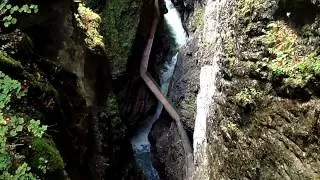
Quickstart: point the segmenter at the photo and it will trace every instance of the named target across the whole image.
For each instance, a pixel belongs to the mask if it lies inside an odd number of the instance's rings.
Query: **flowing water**
[[[150,147],[150,143],[148,139],[148,135],[154,122],[158,119],[163,109],[163,105],[159,102],[157,106],[157,109],[154,115],[148,117],[144,122],[141,127],[137,130],[135,135],[131,138],[131,142],[134,152],[134,156],[137,164],[140,169],[144,173],[148,180],[156,180],[160,179],[158,173],[153,167],[151,159]],[[179,14],[170,0],[165,0],[167,9],[168,9],[168,13],[164,15],[165,19],[167,23],[170,27],[175,38],[176,43],[179,48],[185,44],[187,37],[184,29],[181,22],[181,19]],[[166,96],[171,78],[174,71],[175,65],[177,60],[178,52],[173,56],[168,57],[162,68],[160,73],[160,84],[162,93]]]

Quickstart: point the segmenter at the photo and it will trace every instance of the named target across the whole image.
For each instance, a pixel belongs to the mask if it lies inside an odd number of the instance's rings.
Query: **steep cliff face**
[[[23,35],[27,37],[33,46],[28,54],[22,54],[19,50],[15,58],[20,60],[25,67],[22,75],[19,79],[26,79],[35,89],[31,89],[28,95],[30,99],[30,104],[43,104],[36,108],[45,114],[45,120],[55,126],[53,126],[60,134],[53,134],[60,149],[65,158],[66,166],[70,176],[85,179],[91,177],[97,179],[101,179],[107,174],[111,176],[117,176],[117,174],[112,174],[112,166],[116,166],[113,162],[112,158],[117,158],[117,154],[108,155],[109,151],[113,151],[113,148],[123,146],[121,143],[116,143],[115,147],[103,147],[113,141],[124,139],[124,127],[119,118],[117,103],[114,96],[112,94],[111,67],[106,59],[102,37],[99,33],[99,26],[101,22],[101,18],[95,13],[81,4],[72,4],[70,1],[62,1],[47,2],[39,5],[41,8],[38,14],[33,16],[27,16],[23,18],[18,26],[21,30]],[[31,73],[37,74],[37,79],[30,79],[27,74]],[[108,135],[108,129],[112,129],[113,136]],[[9,75],[14,75],[15,71]],[[114,140],[115,137],[119,138]]]
[[[320,4],[319,0],[210,0],[172,0],[180,12],[190,39],[180,51],[173,79],[168,96],[180,115],[184,127],[193,144],[195,172],[193,179],[318,179],[320,172],[319,128],[320,114],[320,61],[319,36]],[[154,14],[153,1],[141,0],[88,0],[82,3],[60,0],[44,2],[33,0],[40,7],[38,13],[19,17],[16,25],[5,29],[1,23],[0,46],[0,71],[21,82],[24,88],[28,88],[28,94],[19,104],[11,107],[38,118],[50,127],[48,132],[57,146],[50,140],[40,143],[36,140],[34,144],[55,156],[55,168],[59,170],[59,177],[75,179],[144,179],[135,168],[131,147],[127,138],[140,120],[152,112],[157,102],[139,76],[139,67],[142,53],[148,37]],[[176,125],[164,111],[159,120],[154,126],[150,135],[155,165],[162,179],[184,179],[185,155]],[[165,22],[161,18],[151,54],[149,71],[155,78],[163,60],[168,54],[173,41]],[[162,12],[167,12],[161,0]]]
[[[171,84],[169,87],[168,98],[173,104],[180,116],[182,122],[186,130],[190,140],[192,140],[196,111],[196,96],[199,90],[199,74],[200,66],[198,66],[199,59],[199,53],[196,52],[199,50],[199,40],[197,36],[190,36],[186,45],[180,49],[177,62]],[[158,121],[154,125],[149,137],[153,146],[154,161],[162,179],[183,179],[185,166],[185,156],[183,148],[176,124],[174,122],[166,112],[163,112]],[[172,1],[177,7],[185,21],[185,28],[189,22],[192,30],[186,29],[189,30],[189,34],[196,34],[196,18],[193,18],[195,13],[192,8],[187,11],[183,1]],[[200,6],[200,3],[189,1],[188,3],[193,3],[189,7]],[[199,19],[198,23],[202,23],[201,19]]]
[[[319,158],[318,154],[319,138],[319,60],[318,31],[319,1],[284,1],[280,0],[260,1],[243,0],[239,1],[229,1],[225,0],[215,1],[209,0],[205,2],[191,2],[194,6],[185,23],[190,36],[188,44],[181,50],[169,95],[182,117],[185,127],[193,137],[195,170],[194,179],[236,179],[240,178],[257,179],[312,179],[319,178]],[[181,179],[182,175],[178,173],[171,173],[184,167],[180,159],[184,157],[178,149],[182,148],[175,128],[169,117],[163,116],[154,127],[151,136],[154,142],[156,160],[166,179]],[[188,1],[175,1],[177,5],[185,8]],[[165,154],[171,154],[170,158],[165,157]],[[186,15],[186,10],[180,11]]]
[[[168,92],[168,96],[171,101],[178,112],[185,128],[190,139],[192,139],[196,108],[196,95],[199,89],[198,80],[199,76],[198,72],[199,68],[197,65],[198,58],[195,58],[194,49],[198,49],[197,44],[197,40],[193,38],[187,45],[187,47],[183,47],[179,54],[171,85]],[[162,172],[162,178],[167,179],[173,178],[174,179],[183,179],[184,171],[180,170],[184,168],[184,159],[185,157],[180,137],[175,123],[166,112],[163,112],[158,121],[153,126],[150,136],[151,142],[154,146],[153,153],[155,157],[155,162],[159,171]]]
[[[270,179],[310,179],[319,178],[319,159],[317,147],[319,143],[318,123],[319,119],[319,97],[318,47],[317,43],[318,35],[314,28],[318,27],[318,2],[304,1],[249,1],[245,0],[232,3],[233,11],[229,12],[230,18],[224,42],[224,52],[227,57],[221,60],[222,76],[220,90],[223,98],[217,98],[217,107],[213,109],[213,113],[208,122],[208,136],[211,172],[210,177],[215,178],[233,178],[240,177]]]
[[[89,1],[81,3],[75,3],[63,0],[44,2],[33,2],[39,5],[39,12],[34,15],[20,17],[15,31],[9,28],[0,34],[1,49],[18,61],[5,61],[9,58],[1,58],[0,70],[30,86],[28,96],[28,103],[43,114],[43,121],[47,124],[52,125],[52,135],[64,159],[69,176],[73,179],[139,179],[143,178],[135,169],[131,148],[128,137],[135,124],[149,112],[156,103],[155,99],[149,92],[139,76],[140,56],[147,38],[153,16],[153,2],[138,0],[108,1]],[[162,60],[162,49],[167,49],[163,43],[158,43],[152,54],[153,64]],[[150,70],[155,73],[156,65]]]

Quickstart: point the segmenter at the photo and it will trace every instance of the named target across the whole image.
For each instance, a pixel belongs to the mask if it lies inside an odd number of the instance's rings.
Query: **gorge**
[[[165,1],[168,12],[164,15],[165,21],[168,25],[172,32],[171,32],[174,37],[175,42],[177,47],[171,47],[170,54],[168,54],[164,63],[160,69],[160,75],[161,92],[165,97],[167,93],[170,82],[175,66],[177,59],[177,51],[180,47],[184,45],[186,41],[186,34],[183,28],[179,14],[171,2],[172,1]],[[158,102],[157,108],[155,114],[147,118],[139,128],[137,132],[131,139],[131,143],[133,147],[134,152],[136,161],[139,167],[144,173],[148,179],[160,179],[158,174],[152,165],[150,148],[150,143],[148,139],[148,136],[152,126],[157,119],[158,119],[163,108],[162,102]],[[141,64],[140,68],[144,68],[145,64]],[[146,73],[147,69],[146,67],[142,73]],[[151,47],[152,43],[146,45]],[[148,79],[144,81],[148,84]],[[153,34],[150,34],[151,38],[153,37]],[[158,96],[160,99],[164,97]],[[168,108],[174,108],[173,106]],[[157,5],[156,3],[156,8],[158,8]],[[146,56],[149,58],[149,55]],[[154,2],[158,3],[157,1]]]
[[[320,0],[99,0],[46,0],[2,0],[0,6],[0,179],[75,179],[79,180],[130,179],[206,180],[233,179],[320,179],[320,55],[319,42]]]

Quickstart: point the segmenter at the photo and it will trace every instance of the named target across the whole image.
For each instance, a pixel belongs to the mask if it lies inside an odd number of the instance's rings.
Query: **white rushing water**
[[[172,3],[171,0],[165,0],[166,6],[168,10],[168,13],[164,15],[165,19],[168,24],[172,29],[173,33],[174,34],[176,43],[178,43],[179,48],[185,44],[187,40],[187,36],[182,24],[181,20],[180,15]]]
[[[135,135],[131,139],[131,143],[134,151],[134,155],[138,166],[144,173],[148,180],[155,180],[159,179],[158,173],[156,171],[152,166],[150,148],[150,143],[148,139],[148,135],[152,127],[152,126],[159,117],[163,109],[163,105],[159,101],[155,114],[147,118],[139,129],[137,130]],[[164,15],[165,19],[167,23],[170,27],[175,38],[175,40],[179,48],[185,44],[187,39],[186,33],[182,25],[180,16],[179,14],[170,0],[165,0],[167,9],[168,9],[168,13]],[[164,95],[167,95],[168,89],[174,70],[177,59],[178,53],[173,56],[169,56],[164,64],[160,73],[160,80],[161,90]]]

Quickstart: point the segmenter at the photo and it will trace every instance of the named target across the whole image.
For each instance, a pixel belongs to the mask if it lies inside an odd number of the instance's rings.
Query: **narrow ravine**
[[[152,165],[150,147],[150,143],[148,139],[148,135],[153,125],[159,117],[163,109],[163,105],[159,102],[157,106],[157,109],[154,115],[147,117],[143,124],[141,125],[131,139],[131,143],[134,151],[134,156],[139,169],[143,172],[147,179],[151,180],[155,180],[160,179],[157,172]],[[165,0],[167,9],[168,9],[168,13],[164,15],[166,21],[172,31],[174,37],[178,48],[172,47],[178,50],[182,46],[186,43],[187,36],[181,22],[181,19],[179,14],[170,0]],[[179,53],[175,52],[175,55],[169,55],[166,60],[160,71],[160,81],[161,89],[162,93],[166,96],[167,94],[169,85],[173,74],[177,59]]]

